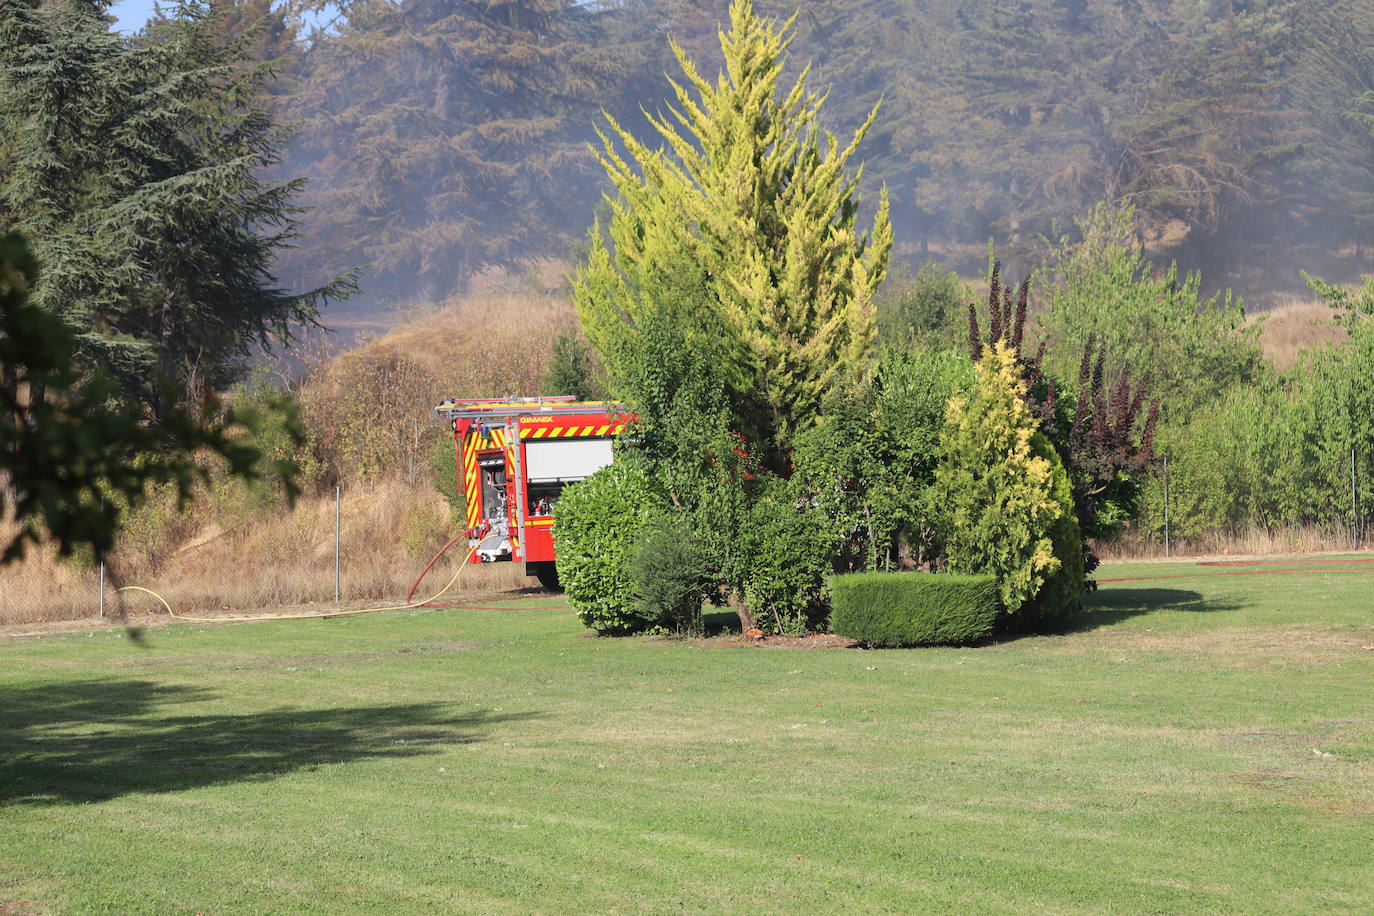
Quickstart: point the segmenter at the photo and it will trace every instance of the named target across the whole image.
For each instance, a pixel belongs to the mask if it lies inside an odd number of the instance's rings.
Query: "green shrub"
[[[466,493],[460,485],[462,473],[457,464],[454,438],[448,435],[442,435],[434,439],[427,453],[427,459],[431,482],[438,493],[442,495],[449,509],[452,526],[458,528],[466,525]]]
[[[589,400],[604,396],[596,380],[589,345],[571,328],[566,328],[553,339],[552,356],[547,368],[543,390],[551,394],[571,395],[580,400]]]
[[[799,497],[786,480],[770,479],[751,511],[739,538],[743,570],[737,588],[757,627],[762,630],[787,635],[801,635],[825,622],[825,578],[834,571],[833,563],[846,535],[835,518]]]
[[[950,347],[959,345],[967,336],[967,308],[974,291],[953,272],[928,259],[913,273],[908,265],[900,264],[891,270],[876,302],[876,321],[879,342],[887,348],[904,351],[916,346]]]
[[[831,626],[835,633],[873,646],[888,647],[971,643],[992,631],[1001,611],[997,576],[915,572],[884,573],[872,572],[834,576],[829,580],[832,608]]]
[[[568,599],[582,623],[604,635],[617,635],[639,632],[656,623],[641,614],[629,568],[630,557],[643,532],[666,511],[665,502],[639,462],[617,462],[566,488],[555,505],[554,526],[558,576]]]
[[[795,468],[791,480],[797,498],[829,515],[843,538],[838,569],[894,569],[904,551],[924,562],[937,548],[927,492],[931,484],[947,403],[952,395],[964,393],[972,381],[972,364],[968,357],[951,352],[916,351],[884,352],[874,384],[858,394],[828,401],[823,421],[797,435],[791,459]]]
[[[700,635],[702,631],[702,605],[710,589],[709,560],[689,521],[679,515],[668,515],[655,520],[643,530],[630,556],[629,571],[636,610],[644,620],[681,635]]]
[[[1129,366],[1135,378],[1150,378],[1152,391],[1163,399],[1166,415],[1186,415],[1214,401],[1218,393],[1237,385],[1251,385],[1264,375],[1259,323],[1246,323],[1242,303],[1228,292],[1204,297],[1200,273],[1179,274],[1177,263],[1162,271],[1149,260],[1137,232],[1134,207],[1100,204],[1080,222],[1081,241],[1060,240],[1039,273],[1050,281],[1041,287],[1047,299],[1036,317],[1038,338],[1048,341],[1045,368],[1051,376],[1067,381],[1076,377],[1079,360],[1090,337],[1105,348],[1110,365]]]
[[[952,571],[974,574],[992,573],[998,576],[1002,605],[1012,614],[1035,595],[1061,565],[1055,554],[1051,531],[1064,509],[1053,495],[1052,463],[1033,446],[1038,424],[1024,401],[1025,383],[1020,377],[1013,350],[1000,341],[975,366],[977,381],[969,396],[950,399],[933,490],[934,504],[941,509],[947,564]]]
[[[1034,454],[1050,462],[1050,496],[1060,507],[1060,515],[1052,522],[1048,533],[1055,558],[1059,561],[1058,568],[1050,573],[1034,598],[1022,605],[1011,618],[1015,629],[1029,631],[1055,628],[1080,609],[1085,576],[1086,555],[1078,521],[1074,513],[1072,486],[1063,462],[1048,439],[1040,432],[1031,437]]]

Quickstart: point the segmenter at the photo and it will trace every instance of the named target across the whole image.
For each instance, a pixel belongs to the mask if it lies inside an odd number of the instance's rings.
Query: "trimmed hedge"
[[[878,647],[963,644],[975,641],[992,630],[1002,612],[996,576],[916,572],[869,572],[833,576],[830,580],[832,611],[831,625],[834,633]]]

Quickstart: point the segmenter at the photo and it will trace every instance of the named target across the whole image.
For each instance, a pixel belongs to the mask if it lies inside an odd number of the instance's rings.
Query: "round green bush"
[[[758,627],[765,631],[795,636],[824,624],[826,577],[833,572],[833,559],[841,548],[844,533],[836,528],[836,520],[794,493],[784,480],[771,480],[750,512],[739,536],[745,557],[740,592]]]
[[[554,533],[557,573],[569,601],[582,623],[604,635],[620,635],[643,631],[655,623],[641,614],[630,569],[630,560],[642,533],[666,510],[665,501],[642,466],[633,462],[617,462],[566,488],[554,507]]]

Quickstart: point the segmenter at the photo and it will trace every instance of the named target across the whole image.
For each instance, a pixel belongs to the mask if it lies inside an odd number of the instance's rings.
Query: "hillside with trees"
[[[1056,238],[1096,203],[1135,207],[1138,231],[1153,257],[1201,270],[1215,288],[1234,286],[1254,298],[1274,285],[1300,289],[1297,267],[1347,275],[1363,267],[1373,188],[1370,97],[1374,89],[1374,5],[1365,0],[1180,5],[1160,0],[1129,4],[1035,0],[1011,5],[970,0],[781,4],[767,0],[760,12],[782,16],[798,10],[792,67],[810,63],[812,84],[825,93],[835,131],[853,131],[882,103],[863,150],[865,191],[889,190],[897,255],[938,252],[969,267],[974,248],[995,235],[1014,263],[1031,265],[1044,237]],[[333,28],[299,40],[274,104],[300,130],[286,162],[292,174],[310,176],[301,257],[291,263],[296,283],[368,263],[370,292],[378,298],[443,298],[484,268],[565,255],[584,231],[607,184],[587,151],[601,110],[643,141],[655,137],[647,119],[673,96],[664,74],[674,69],[664,38],[669,36],[709,70],[721,60],[715,36],[727,10],[714,0],[522,0],[497,3],[372,0],[344,5]]]

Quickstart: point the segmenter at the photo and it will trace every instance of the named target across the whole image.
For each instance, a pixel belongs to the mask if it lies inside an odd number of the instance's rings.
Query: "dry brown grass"
[[[1303,352],[1310,349],[1335,344],[1345,339],[1346,332],[1333,321],[1333,311],[1320,299],[1306,299],[1296,296],[1278,297],[1273,309],[1264,314],[1261,346],[1265,357],[1281,370],[1292,366]],[[1250,321],[1261,320],[1257,314]]]
[[[1325,552],[1349,551],[1352,547],[1349,531],[1312,525],[1299,525],[1270,528],[1255,525],[1238,531],[1216,530],[1194,537],[1172,539],[1168,555],[1161,536],[1128,531],[1114,540],[1097,543],[1096,550],[1102,560],[1127,560],[1160,559],[1167,557],[1244,556],[1273,556]]]
[[[399,472],[413,483],[424,477],[427,458],[443,430],[433,422],[432,408],[441,398],[498,397],[541,394],[554,340],[560,332],[573,326],[573,310],[567,300],[550,294],[490,292],[415,315],[411,321],[320,366],[307,377],[301,389],[302,416],[313,437],[320,459],[337,477],[348,480]]]
[[[559,294],[493,291],[452,301],[433,311],[421,312],[411,320],[354,351],[350,358],[406,359],[413,362],[443,390],[457,397],[494,397],[539,394],[552,350],[553,340],[560,331],[575,326],[573,305]]]
[[[302,417],[313,435],[320,460],[320,481],[342,483],[342,593],[346,603],[401,600],[426,560],[457,530],[443,497],[432,486],[427,452],[445,438],[443,428],[432,423],[430,410],[440,398],[539,394],[556,334],[573,323],[572,304],[552,291],[517,292],[494,289],[417,314],[411,321],[319,365],[306,380],[301,391]],[[299,606],[332,601],[334,590],[334,498],[331,486],[297,501],[294,508],[240,498],[200,501],[186,512],[176,512],[168,500],[156,498],[132,519],[109,565],[122,583],[157,590],[180,612]],[[0,571],[0,625],[94,617],[99,603],[98,573],[92,566],[59,559],[49,546]],[[463,588],[503,589],[528,585],[521,563],[465,569]],[[424,583],[435,590],[451,576],[463,550],[461,545]],[[158,607],[151,597],[131,592],[127,600],[141,610]]]
[[[193,534],[173,546],[150,554],[143,542],[126,543],[110,558],[111,591],[117,583],[148,588],[163,596],[178,612],[258,609],[330,604],[334,594],[334,498],[331,494],[299,499],[293,510],[279,507],[227,516],[193,508],[182,523],[192,522]],[[446,503],[427,485],[414,487],[394,478],[349,490],[341,502],[342,594],[345,603],[401,601],[428,558],[453,535]],[[49,546],[1,572],[0,625],[94,617],[99,605],[98,572],[90,566],[59,559]],[[458,582],[463,591],[515,588],[531,584],[520,563],[465,568]],[[426,578],[420,600],[438,590],[454,574],[466,551],[460,541]],[[125,593],[130,611],[161,610],[154,599],[141,593]],[[106,593],[110,614],[115,612],[113,591]]]

